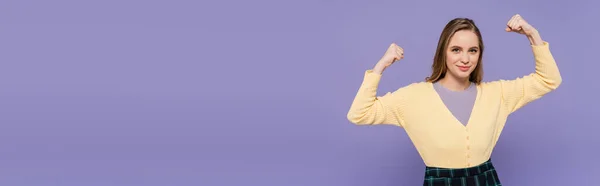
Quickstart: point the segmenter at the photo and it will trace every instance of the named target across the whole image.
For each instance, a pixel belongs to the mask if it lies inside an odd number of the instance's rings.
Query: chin
[[[460,69],[456,69],[453,74],[456,75],[454,76],[460,79],[468,79],[473,71],[472,69],[471,69],[467,71],[461,71]]]
[[[458,74],[458,78],[462,80],[468,80],[470,76],[468,74],[464,75],[460,74],[459,76]]]
[[[463,72],[462,71],[459,73],[459,77],[462,78],[466,78],[467,80],[470,76],[472,72],[473,71]]]

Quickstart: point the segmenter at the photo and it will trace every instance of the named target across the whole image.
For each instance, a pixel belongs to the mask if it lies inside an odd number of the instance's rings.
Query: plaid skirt
[[[487,161],[474,167],[454,169],[447,168],[443,168],[431,167],[427,166],[425,172],[425,177],[423,186],[501,186],[501,184],[496,171],[490,159]]]

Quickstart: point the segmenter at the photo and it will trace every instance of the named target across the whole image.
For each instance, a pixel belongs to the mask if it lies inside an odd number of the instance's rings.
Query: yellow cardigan
[[[449,168],[463,168],[476,166],[489,159],[505,124],[508,115],[531,102],[556,89],[560,84],[562,80],[559,70],[550,51],[548,43],[544,41],[543,45],[531,45],[535,61],[535,73],[512,80],[501,80],[489,82],[483,82],[477,86],[477,96],[471,115],[466,126],[460,123],[446,107],[430,82],[417,82],[400,88],[393,92],[388,92],[382,96],[377,96],[377,90],[381,75],[370,70],[365,72],[363,81],[349,110],[347,117],[350,122],[359,125],[391,124],[404,128],[423,160],[427,166]]]

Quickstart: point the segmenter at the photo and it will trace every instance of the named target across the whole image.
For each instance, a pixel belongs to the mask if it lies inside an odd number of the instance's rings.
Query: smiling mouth
[[[461,71],[468,71],[470,68],[470,66],[458,66]]]

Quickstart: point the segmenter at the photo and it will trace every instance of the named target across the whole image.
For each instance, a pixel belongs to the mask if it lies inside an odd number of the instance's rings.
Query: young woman
[[[396,61],[403,59],[403,49],[395,44],[391,44],[381,59],[373,68],[366,71],[361,85],[347,115],[348,120],[358,125],[392,124],[404,128],[426,165],[424,185],[432,186],[437,185],[501,185],[498,176],[490,158],[493,150],[509,115],[525,105],[556,89],[562,83],[561,75],[549,48],[549,44],[541,39],[538,31],[517,14],[508,21],[506,31],[524,35],[529,39],[535,62],[535,72],[513,80],[500,80],[489,82],[482,82],[483,71],[482,60],[484,47],[479,29],[472,20],[465,18],[456,18],[448,23],[441,34],[433,62],[431,75],[425,81],[413,83],[381,96],[375,96],[383,71]]]

